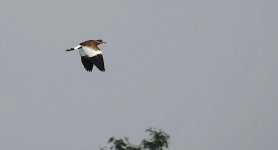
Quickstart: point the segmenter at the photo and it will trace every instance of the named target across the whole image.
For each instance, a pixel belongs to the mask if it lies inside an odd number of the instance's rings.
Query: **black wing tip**
[[[93,69],[87,69],[85,68],[87,72],[92,72]],[[105,72],[105,69],[100,69],[98,68],[101,72]]]
[[[85,68],[87,72],[92,72],[92,70],[88,69]]]
[[[92,70],[90,70],[86,69],[87,72],[92,72]],[[105,70],[100,70],[101,72],[105,72]]]

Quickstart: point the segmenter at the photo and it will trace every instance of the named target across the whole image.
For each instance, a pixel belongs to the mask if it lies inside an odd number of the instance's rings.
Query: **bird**
[[[98,46],[99,45],[105,43],[106,45],[106,42],[105,42],[100,39],[96,40],[89,40],[82,42],[76,46],[65,50],[67,52],[75,50],[79,50],[79,53],[81,57],[81,61],[84,67],[88,72],[92,72],[93,68],[93,66],[96,66],[100,71],[105,72],[105,69],[103,56],[101,50]]]

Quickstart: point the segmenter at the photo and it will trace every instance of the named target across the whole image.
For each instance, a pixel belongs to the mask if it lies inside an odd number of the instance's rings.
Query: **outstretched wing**
[[[85,56],[81,56],[81,60],[84,67],[87,71],[91,72],[93,68],[93,64],[94,66],[92,59],[89,57]]]
[[[81,60],[84,67],[87,71],[91,72],[93,68],[93,64],[94,65],[101,71],[105,71],[104,61],[103,58],[102,54],[99,54],[92,57],[82,56],[81,55]]]
[[[93,57],[92,57],[94,65],[101,71],[105,71],[104,60],[102,54],[99,54],[97,55]]]

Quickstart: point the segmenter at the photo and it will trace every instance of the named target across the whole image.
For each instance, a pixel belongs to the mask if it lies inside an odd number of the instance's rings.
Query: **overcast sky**
[[[161,128],[171,136],[170,150],[278,150],[278,144],[278,79],[278,29],[278,0],[272,0],[166,0],[119,0],[115,1],[99,0],[58,1],[54,0],[0,0],[0,7],[0,115],[0,150],[97,150],[99,145],[105,145],[109,137],[130,137],[132,142],[137,143],[148,135],[143,131],[149,127]],[[86,72],[82,65],[78,51],[65,53],[66,49],[88,39],[102,39],[109,44],[100,46],[104,56],[106,72],[101,72],[95,68],[92,72]]]

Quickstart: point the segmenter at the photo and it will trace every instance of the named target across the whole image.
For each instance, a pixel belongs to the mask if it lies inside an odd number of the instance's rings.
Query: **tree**
[[[145,131],[148,132],[150,137],[147,139],[143,139],[141,143],[139,145],[135,145],[130,143],[128,138],[118,139],[117,139],[113,137],[109,138],[108,143],[111,144],[110,149],[115,150],[162,150],[166,148],[168,149],[169,140],[170,136],[166,133],[160,129],[159,130],[155,128],[150,128]],[[101,150],[106,150],[105,146],[104,148],[101,148]]]

